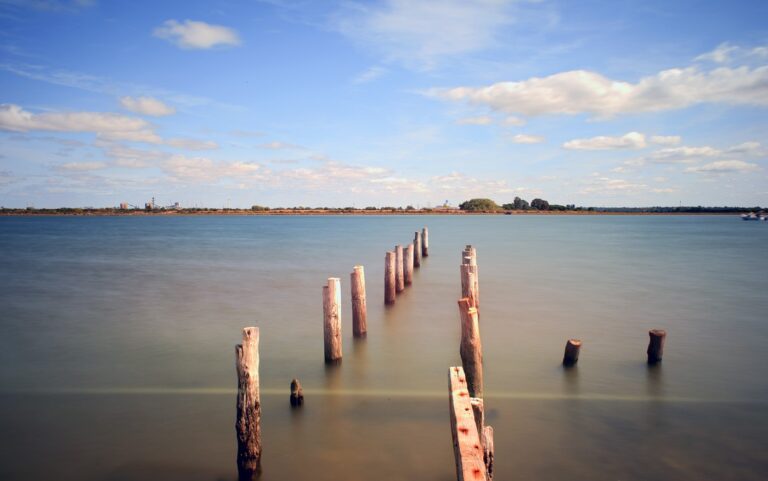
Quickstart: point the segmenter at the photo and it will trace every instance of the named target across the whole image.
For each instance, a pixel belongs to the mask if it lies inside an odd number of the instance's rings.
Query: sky
[[[501,203],[538,197],[553,203],[589,206],[768,205],[768,1],[607,0],[527,0],[235,1],[0,0],[0,207],[112,207],[124,202],[141,207],[154,196],[158,205],[221,207],[280,206],[432,206],[485,196]]]

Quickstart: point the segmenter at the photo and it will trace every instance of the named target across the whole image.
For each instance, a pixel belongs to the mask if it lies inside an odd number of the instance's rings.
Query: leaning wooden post
[[[411,285],[413,280],[414,258],[414,245],[412,243],[405,247],[403,257],[404,266],[403,264],[404,276],[404,285]]]
[[[481,398],[483,395],[483,373],[482,348],[479,329],[477,310],[470,305],[470,299],[466,298],[462,298],[458,302],[461,320],[461,334],[460,353],[464,370],[466,374],[468,389],[471,396]]]
[[[396,253],[393,251],[388,251],[385,256],[385,304],[394,304],[396,299]]]
[[[581,341],[577,339],[569,339],[566,344],[565,348],[563,362],[561,363],[565,366],[571,366],[575,365],[578,361],[579,354],[581,345]]]
[[[258,350],[259,338],[259,327],[248,327],[243,330],[243,337],[242,344],[236,345],[236,366],[238,378],[237,412],[236,427],[238,445],[237,460],[238,471],[240,481],[255,479],[259,475],[262,448],[261,444],[260,421],[261,414],[259,386],[259,354]]]
[[[400,244],[395,247],[396,259],[396,291],[399,292],[403,291],[405,287],[404,276],[404,257],[403,248]]]
[[[324,340],[325,363],[336,363],[341,361],[342,357],[341,322],[341,303],[340,278],[328,278],[327,285],[323,287]]]
[[[429,245],[428,238],[428,230],[425,226],[422,230],[422,257],[428,257],[428,249]]]
[[[648,364],[655,364],[662,361],[663,351],[666,335],[667,334],[665,330],[657,329],[649,330],[649,335],[650,339],[647,351],[648,359]]]
[[[414,237],[414,243],[413,241],[414,249],[414,267],[419,268],[421,264],[422,247],[421,246],[421,236],[420,232],[416,231]]]
[[[352,310],[353,320],[353,335],[356,337],[364,337],[367,332],[367,313],[365,283],[364,266],[354,266],[353,271],[350,275],[351,285]]]
[[[449,404],[452,436],[457,476],[458,481],[486,481],[486,470],[483,458],[483,452],[470,401],[470,396],[467,389],[467,381],[462,367],[450,367],[449,372]]]

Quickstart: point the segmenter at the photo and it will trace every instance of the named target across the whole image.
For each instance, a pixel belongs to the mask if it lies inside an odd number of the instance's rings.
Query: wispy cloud
[[[517,134],[510,137],[510,139],[513,143],[522,144],[535,144],[544,142],[545,138],[543,136],[526,134]]]
[[[182,22],[172,19],[164,22],[162,26],[156,28],[153,32],[154,37],[165,39],[183,49],[209,49],[222,46],[238,46],[241,42],[238,33],[233,29],[225,26],[209,24],[201,21],[186,20]]]
[[[699,166],[690,167],[684,170],[688,173],[709,174],[745,173],[760,171],[759,165],[739,160],[723,160],[709,163]]]
[[[373,81],[384,75],[388,71],[386,68],[379,66],[372,66],[359,74],[352,79],[352,83],[359,84],[368,83]]]
[[[475,116],[473,117],[468,117],[457,119],[456,123],[460,125],[489,125],[493,123],[494,119],[489,116]]]
[[[148,128],[149,124],[142,119],[111,113],[89,112],[82,112],[44,113],[36,114],[23,110],[20,106],[11,104],[1,104],[0,109],[0,129],[13,131],[24,132],[32,130],[66,132],[115,132],[140,131]]]
[[[126,109],[135,113],[151,116],[167,116],[175,113],[175,109],[156,98],[143,96],[135,97],[125,96],[120,98],[120,104]]]
[[[499,29],[513,21],[509,6],[516,2],[509,0],[387,0],[377,5],[358,3],[347,4],[345,9],[337,17],[336,27],[347,36],[382,53],[388,61],[396,61],[419,68],[431,68],[443,58],[483,49],[495,44]]]
[[[624,135],[616,137],[606,136],[600,136],[583,139],[576,139],[568,141],[563,144],[563,148],[571,150],[604,150],[627,149],[641,149],[647,146],[645,134],[637,132],[630,132]]]

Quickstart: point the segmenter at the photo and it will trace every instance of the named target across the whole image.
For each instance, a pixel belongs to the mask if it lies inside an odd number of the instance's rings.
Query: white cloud
[[[563,146],[565,149],[576,150],[603,150],[626,149],[640,149],[645,148],[647,144],[644,134],[636,132],[631,132],[619,137],[601,136],[585,139],[575,139],[564,143]]]
[[[110,113],[90,112],[50,112],[35,114],[24,110],[19,106],[11,104],[1,104],[0,109],[0,130],[23,132],[35,130],[63,132],[122,132],[139,131],[149,128],[147,122],[142,119]]]
[[[175,109],[172,107],[155,98],[142,96],[140,97],[133,97],[125,96],[120,98],[120,102],[123,107],[130,111],[144,115],[153,116],[167,116],[175,113]]]
[[[459,119],[455,122],[460,125],[489,125],[493,123],[493,118],[489,116],[476,116],[474,117],[468,117]]]
[[[163,142],[162,138],[153,131],[152,130],[144,129],[145,130],[127,131],[98,132],[98,138],[102,140],[117,141],[142,142],[144,143],[159,144]]]
[[[108,165],[103,162],[70,162],[57,166],[58,169],[68,171],[84,172],[87,171],[99,170],[104,168]]]
[[[724,63],[728,61],[731,54],[739,49],[739,47],[732,45],[728,42],[724,42],[717,46],[713,51],[697,56],[694,60],[701,61],[711,61],[717,63]]]
[[[515,2],[511,0],[385,0],[381,5],[374,5],[359,3],[351,4],[338,18],[337,27],[342,33],[378,50],[390,60],[400,61],[409,65],[430,68],[441,58],[479,50],[493,45],[496,41],[496,35],[500,28],[512,21],[508,8]]]
[[[702,103],[721,103],[735,105],[768,106],[768,66],[753,68],[744,66],[736,68],[722,67],[706,71],[693,67],[666,70],[641,79],[635,83],[611,79],[595,72],[582,70],[562,72],[545,77],[537,77],[515,82],[501,82],[485,87],[461,87],[446,89],[432,89],[426,94],[452,101],[460,101],[486,106],[495,111],[529,116],[590,114],[603,119],[620,114],[663,111],[683,108]]]
[[[230,28],[218,25],[214,25],[199,21],[186,20],[181,23],[172,19],[164,22],[162,26],[158,27],[154,30],[153,35],[159,38],[166,39],[183,49],[208,49],[219,46],[237,46],[241,43],[237,32]]]
[[[680,147],[664,148],[652,153],[645,159],[653,163],[667,164],[682,163],[693,163],[703,158],[709,158],[721,155],[722,151],[718,149],[708,146],[695,147],[685,146]]]
[[[354,78],[352,80],[353,83],[358,84],[367,83],[372,81],[380,77],[386,73],[388,69],[378,66],[372,66],[359,74]]]
[[[524,134],[517,134],[509,138],[513,143],[522,144],[534,144],[544,142],[545,138],[543,136]]]
[[[676,145],[680,144],[682,140],[680,136],[661,136],[655,135],[650,138],[651,143],[659,145],[670,146]]]
[[[271,150],[298,149],[302,149],[301,147],[296,145],[284,142],[277,141],[274,141],[262,144],[261,143],[258,147]]]
[[[760,170],[759,165],[739,160],[723,160],[719,161],[716,161],[699,166],[690,167],[684,170],[689,173],[712,174],[743,173],[754,172]]]
[[[578,194],[632,194],[647,190],[648,186],[645,184],[619,178],[612,178],[598,175],[593,176],[582,189]]]
[[[527,123],[526,122],[525,120],[518,117],[512,116],[507,116],[502,122],[503,125],[508,126],[523,126]]]
[[[201,140],[186,138],[172,138],[165,141],[165,144],[176,148],[188,150],[212,150],[218,148],[218,144],[213,141]]]

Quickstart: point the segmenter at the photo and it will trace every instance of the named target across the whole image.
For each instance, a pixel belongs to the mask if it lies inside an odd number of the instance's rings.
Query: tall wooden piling
[[[428,249],[429,245],[428,238],[428,230],[425,226],[422,230],[422,237],[421,241],[422,245],[422,257],[428,257]]]
[[[323,303],[324,325],[324,351],[326,363],[337,363],[341,361],[342,357],[341,318],[341,301],[340,278],[328,278],[326,286],[323,286]]]
[[[476,279],[477,267],[469,264],[463,264],[460,266],[461,282],[461,294],[462,298],[467,298],[471,307],[478,308],[477,295],[477,284]],[[468,260],[468,257],[464,258]]]
[[[647,350],[648,360],[648,364],[655,364],[662,361],[664,347],[666,335],[666,331],[661,329],[654,329],[649,331],[649,344]]]
[[[238,449],[237,454],[237,464],[240,481],[255,479],[259,474],[262,448],[261,442],[260,421],[261,414],[259,384],[259,329],[255,327],[248,327],[243,329],[242,344],[236,345],[236,366],[238,382],[236,429]]]
[[[493,461],[494,455],[493,432],[493,427],[485,425],[484,402],[482,398],[470,398],[470,402],[473,412],[475,422],[483,451],[483,458],[486,469],[488,480],[492,480],[493,474]]]
[[[421,233],[418,231],[416,231],[414,237],[414,243],[413,241],[414,249],[414,267],[419,268],[421,264],[422,247],[421,246]]]
[[[566,344],[562,364],[565,366],[571,366],[575,365],[578,361],[581,344],[582,344],[580,340],[576,339],[569,339]]]
[[[396,253],[393,251],[388,251],[385,256],[385,277],[384,281],[385,289],[385,304],[394,304],[396,299]]]
[[[355,265],[350,276],[353,323],[353,335],[356,337],[364,337],[367,332],[367,312],[364,267]]]
[[[467,380],[468,389],[471,396],[481,398],[483,395],[483,371],[482,348],[478,321],[477,310],[470,305],[470,299],[466,298],[462,298],[458,302],[461,321],[461,331],[460,354],[464,370]]]
[[[467,388],[467,381],[462,367],[450,367],[449,372],[449,401],[451,428],[457,476],[458,481],[486,481],[486,470],[483,458],[483,452],[474,417]]]
[[[396,291],[399,292],[403,291],[405,287],[404,276],[404,255],[403,248],[400,244],[395,247],[396,259]]]
[[[414,260],[414,244],[412,243],[405,247],[403,257],[404,267],[403,265],[404,275],[404,285],[411,285],[413,280]]]

